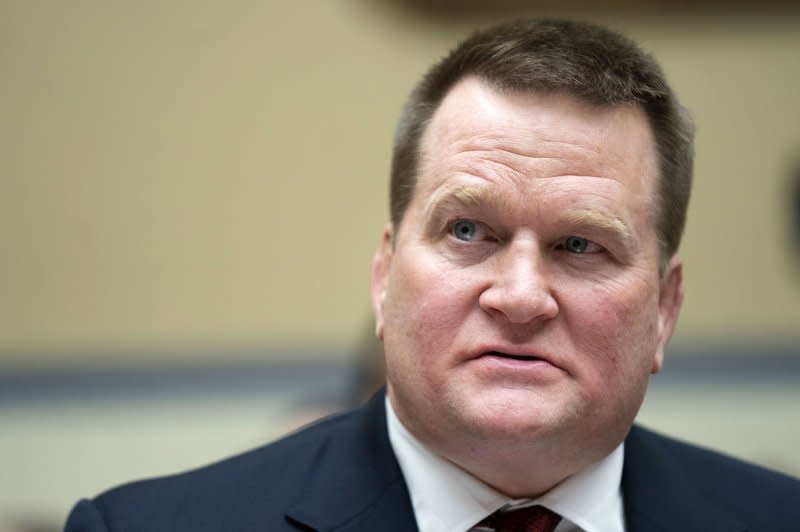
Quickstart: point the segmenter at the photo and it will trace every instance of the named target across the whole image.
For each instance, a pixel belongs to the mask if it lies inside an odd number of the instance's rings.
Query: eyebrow
[[[472,208],[495,202],[493,195],[485,189],[472,187],[460,186],[446,186],[434,192],[426,207],[425,212],[426,217],[447,207],[461,207]]]
[[[620,219],[618,217],[594,210],[584,209],[571,209],[563,212],[558,218],[570,224],[588,226],[612,233],[618,237],[627,248],[635,244],[635,239],[630,227]]]

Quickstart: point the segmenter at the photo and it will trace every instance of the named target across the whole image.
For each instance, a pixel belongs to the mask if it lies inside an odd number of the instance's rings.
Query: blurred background
[[[368,300],[369,264],[387,214],[387,172],[393,126],[405,97],[424,70],[471,30],[495,20],[522,15],[570,16],[605,24],[625,32],[658,57],[698,126],[696,180],[682,252],[686,263],[687,301],[662,374],[655,378],[639,419],[647,425],[795,475],[800,474],[800,91],[800,8],[778,1],[601,0],[593,1],[432,0],[46,1],[0,1],[0,530],[57,531],[74,501],[120,482],[194,467],[269,441],[301,424],[359,401],[376,356]]]

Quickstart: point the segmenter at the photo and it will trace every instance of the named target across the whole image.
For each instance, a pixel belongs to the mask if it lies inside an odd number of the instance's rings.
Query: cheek
[[[575,319],[572,324],[573,338],[583,338],[588,345],[582,345],[582,349],[591,353],[606,375],[649,373],[655,349],[657,333],[657,301],[651,288],[647,286],[634,285],[623,290],[608,290],[596,289],[588,299],[592,303],[581,306],[580,316]]]
[[[459,329],[471,305],[461,272],[448,272],[432,261],[419,258],[415,260],[398,261],[391,274],[384,306],[385,329],[393,348],[401,348],[395,351],[405,353],[403,358],[414,358],[420,361],[443,352]]]

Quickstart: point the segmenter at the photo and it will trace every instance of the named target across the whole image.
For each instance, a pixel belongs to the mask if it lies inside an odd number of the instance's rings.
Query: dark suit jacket
[[[272,444],[200,469],[173,476],[128,484],[76,505],[66,525],[66,532],[91,531],[139,532],[336,531],[404,532],[417,530],[407,488],[389,442],[385,419],[384,396],[381,392],[361,409],[326,419]],[[654,434],[635,426],[627,437],[622,485],[627,529],[631,532],[655,531],[674,532],[800,531],[800,481]]]

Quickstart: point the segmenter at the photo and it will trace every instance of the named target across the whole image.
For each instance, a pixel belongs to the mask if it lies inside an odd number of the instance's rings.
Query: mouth
[[[504,346],[497,350],[490,348],[482,352],[474,359],[476,371],[490,382],[494,379],[500,379],[504,386],[511,382],[520,382],[526,385],[536,382],[541,383],[554,382],[565,374],[565,370],[553,363],[548,354],[541,354],[533,350],[525,351],[521,349],[508,349]]]
[[[538,356],[532,355],[522,354],[524,355],[516,354],[511,354],[503,352],[497,351],[491,351],[484,354],[484,356],[498,357],[512,360],[523,361],[542,361],[546,360]]]

